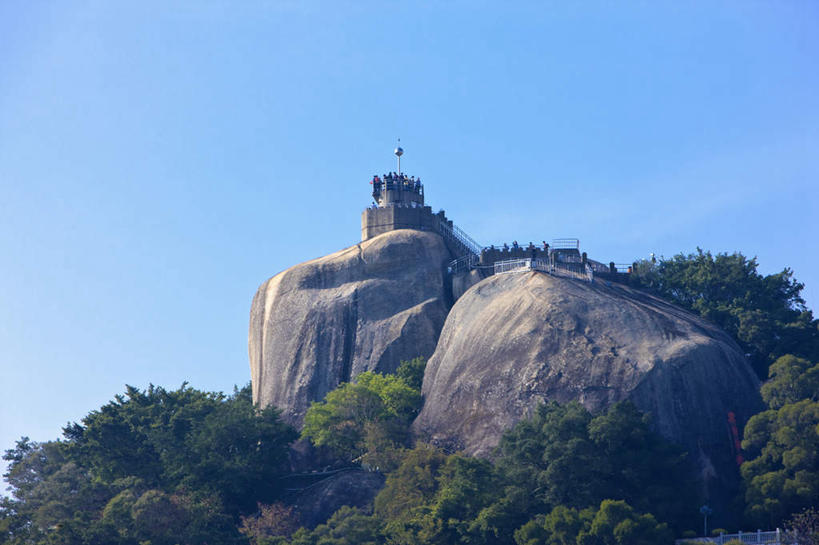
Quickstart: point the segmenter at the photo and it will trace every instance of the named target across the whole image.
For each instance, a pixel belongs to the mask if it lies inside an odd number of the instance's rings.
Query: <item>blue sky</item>
[[[0,349],[0,448],[10,448],[21,434],[40,441],[56,438],[65,422],[76,420],[124,390],[124,384],[176,386],[186,381],[199,388],[227,391],[248,381],[247,326],[250,301],[259,283],[282,269],[358,242],[361,210],[369,203],[369,177],[393,168],[392,147],[399,136],[406,151],[402,166],[425,181],[428,200],[483,244],[576,237],[593,259],[621,262],[701,248],[757,256],[765,274],[792,267],[812,308],[819,302],[818,214],[819,210],[819,4],[812,2],[518,3],[448,2],[9,2],[0,3]]]

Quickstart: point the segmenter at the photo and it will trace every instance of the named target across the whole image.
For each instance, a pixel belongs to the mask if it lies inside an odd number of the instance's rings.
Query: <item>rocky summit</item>
[[[259,288],[252,302],[249,335],[249,350],[254,401],[262,406],[274,405],[282,409],[284,420],[299,427],[311,402],[322,400],[329,391],[365,371],[394,372],[402,359],[432,355],[450,306],[445,290],[445,265],[452,257],[440,236],[434,233],[406,229],[391,231],[330,255],[295,266],[272,277]]]
[[[758,380],[737,346],[727,334],[693,314],[619,282],[563,278],[532,269],[493,275],[476,270],[461,274],[446,265],[453,259],[452,245],[436,232],[401,228],[373,236],[350,248],[288,269],[261,285],[252,303],[249,342],[254,402],[279,407],[287,421],[299,427],[311,402],[321,400],[328,392],[364,371],[393,372],[403,358],[430,357],[423,381],[424,406],[413,427],[417,437],[442,447],[490,457],[503,432],[528,415],[539,403],[579,401],[593,412],[625,399],[651,415],[654,427],[666,437],[686,447],[702,482],[711,490],[735,490],[738,477],[732,421],[741,425],[761,407]]]
[[[594,412],[626,398],[651,415],[655,427],[664,436],[686,446],[704,481],[735,480],[735,472],[726,470],[736,463],[729,435],[729,412],[742,422],[760,409],[757,379],[733,340],[720,330],[688,312],[642,292],[614,283],[596,281],[592,283],[552,276],[538,272],[493,275],[472,287],[460,298],[449,313],[434,354],[427,366],[423,384],[424,406],[414,425],[417,434],[433,443],[478,455],[489,455],[504,431],[526,416],[541,402],[577,400]]]

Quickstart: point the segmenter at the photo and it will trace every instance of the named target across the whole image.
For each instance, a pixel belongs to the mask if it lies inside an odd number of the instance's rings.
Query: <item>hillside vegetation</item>
[[[767,379],[769,366],[780,356],[791,354],[819,362],[819,331],[817,323],[801,295],[804,285],[795,280],[789,267],[773,275],[763,275],[758,272],[756,258],[750,259],[739,253],[713,255],[699,248],[695,254],[679,254],[667,260],[637,262],[630,280],[633,284],[694,312],[719,326],[733,337],[743,349],[761,379]]]
[[[330,393],[306,411],[302,438],[318,448],[316,459],[334,458],[339,466],[356,466],[386,474],[386,484],[375,498],[371,512],[345,506],[316,528],[301,528],[300,515],[284,483],[289,472],[288,451],[297,436],[275,409],[255,410],[248,386],[229,395],[200,391],[185,385],[176,390],[133,388],[64,429],[63,439],[38,444],[24,437],[3,456],[10,464],[6,477],[12,495],[0,503],[0,544],[92,544],[139,545],[248,543],[254,545],[432,544],[591,545],[664,543],[702,526],[697,509],[704,503],[691,479],[689,455],[653,431],[650,418],[625,401],[595,415],[577,403],[547,403],[505,433],[491,460],[475,458],[414,442],[409,427],[422,405],[423,358],[402,363],[394,375],[366,372]],[[746,350],[760,376],[770,379],[761,387],[766,409],[752,418],[742,432],[742,490],[736,501],[736,517],[744,529],[785,525],[819,501],[819,328],[800,295],[802,287],[787,269],[777,275],[759,275],[756,262],[740,255],[699,253],[639,264],[631,281],[720,325]]]

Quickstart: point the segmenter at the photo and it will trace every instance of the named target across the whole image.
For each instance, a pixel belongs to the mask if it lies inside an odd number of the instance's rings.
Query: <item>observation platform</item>
[[[431,207],[425,204],[425,190],[421,179],[400,172],[400,159],[404,151],[398,146],[394,152],[398,159],[398,171],[372,177],[372,204],[361,213],[361,240],[365,241],[381,234],[398,229],[410,229],[435,232],[442,236],[450,251],[457,258],[448,265],[447,269],[454,282],[456,277],[472,274],[474,280],[494,274],[532,270],[537,270],[551,274],[593,281],[595,274],[611,280],[620,281],[633,269],[630,264],[601,263],[588,258],[585,252],[580,252],[580,240],[573,238],[554,239],[551,244],[544,242],[537,246],[531,242],[526,246],[521,246],[516,241],[509,245],[485,247],[479,244],[447,218],[444,210],[433,213]]]
[[[469,255],[478,256],[483,248],[447,218],[444,210],[433,213],[431,207],[424,203],[424,187],[420,179],[406,174],[389,173],[382,176],[375,175],[371,181],[373,204],[362,212],[361,221],[361,240],[364,241],[381,234],[398,229],[411,229],[436,232],[442,236],[453,254],[457,256]]]
[[[441,221],[447,221],[442,211],[433,215],[431,207],[424,205],[424,188],[419,178],[409,177],[404,174],[390,173],[381,176],[375,175],[371,181],[373,205],[362,213],[362,229],[361,240],[364,241],[383,233],[398,229],[410,229],[438,231]]]

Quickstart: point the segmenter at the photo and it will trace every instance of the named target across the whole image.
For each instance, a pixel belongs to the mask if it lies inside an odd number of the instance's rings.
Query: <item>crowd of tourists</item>
[[[391,172],[381,176],[375,175],[370,183],[373,185],[373,193],[378,195],[383,189],[390,190],[400,188],[406,190],[411,190],[417,192],[421,192],[423,187],[420,177],[410,176],[400,173]]]
[[[542,241],[542,248],[537,248],[531,241],[525,249],[531,251],[537,249],[541,249],[544,251],[548,252],[549,246],[546,241]],[[521,247],[516,240],[512,242],[512,250],[519,250]],[[502,251],[509,251],[510,249],[509,245],[505,242],[502,247]],[[484,249],[493,250],[498,249],[493,245],[492,245]]]

